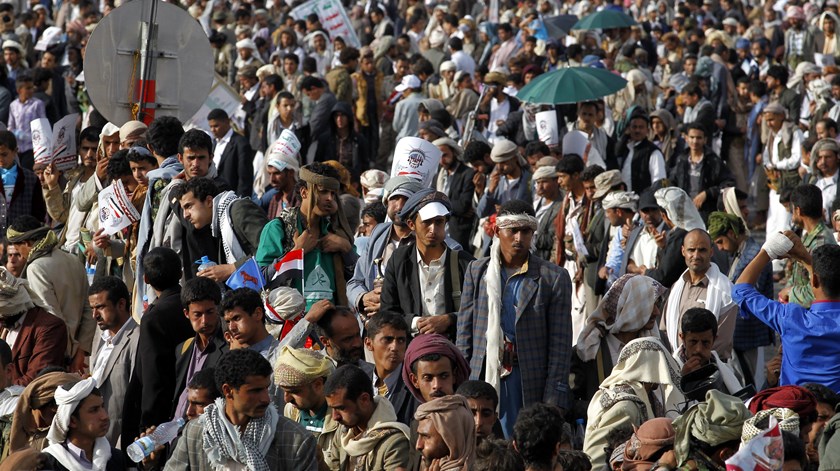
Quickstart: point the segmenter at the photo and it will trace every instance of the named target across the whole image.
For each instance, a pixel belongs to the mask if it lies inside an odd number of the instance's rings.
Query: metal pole
[[[157,30],[156,18],[159,0],[146,0],[149,5],[149,18],[141,24],[141,48],[140,87],[138,101],[138,110],[137,119],[143,121],[144,110],[146,107],[146,95],[148,91],[149,81],[154,80],[155,70],[154,66]]]

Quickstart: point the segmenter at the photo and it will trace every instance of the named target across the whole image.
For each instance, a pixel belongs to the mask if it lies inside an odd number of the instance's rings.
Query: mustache
[[[445,395],[447,394],[440,390],[436,390],[438,391],[434,391],[429,395],[432,397],[439,398],[447,396]]]

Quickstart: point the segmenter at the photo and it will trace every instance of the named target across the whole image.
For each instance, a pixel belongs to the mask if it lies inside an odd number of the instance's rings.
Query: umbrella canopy
[[[637,25],[636,21],[624,12],[609,9],[596,12],[583,18],[574,25],[571,29],[578,30],[608,29],[621,28],[626,28]]]
[[[612,94],[624,88],[627,83],[625,79],[604,69],[585,67],[569,67],[555,70],[537,77],[519,91],[515,97],[521,101],[537,104],[568,104],[599,99]]]
[[[550,37],[555,38],[560,38],[567,35],[574,25],[578,22],[578,17],[574,15],[556,15],[558,16],[549,17],[542,19]]]

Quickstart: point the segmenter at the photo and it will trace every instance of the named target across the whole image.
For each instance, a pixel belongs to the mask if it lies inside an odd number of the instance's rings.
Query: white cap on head
[[[448,216],[450,213],[448,209],[442,204],[438,202],[431,202],[422,207],[418,212],[418,213],[421,218],[421,220],[426,221],[436,217],[443,216]]]

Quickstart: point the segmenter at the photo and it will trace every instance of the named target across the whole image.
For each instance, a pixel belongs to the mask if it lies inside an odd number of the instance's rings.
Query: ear
[[[331,348],[331,344],[329,340],[326,336],[319,336],[319,339],[321,343],[325,346],[325,350],[327,348]]]
[[[258,316],[260,320],[264,322],[265,316],[264,310],[261,306],[256,309],[254,314]]]
[[[222,387],[222,396],[227,399],[228,399],[232,398],[232,394],[234,389],[233,387],[227,384],[223,384]]]
[[[181,153],[178,153],[177,156],[178,161],[183,165],[184,163],[183,158]]]
[[[125,299],[120,299],[117,304],[117,308],[120,310],[124,310],[127,309],[127,300]]]
[[[685,343],[684,336],[683,332],[678,332],[678,336],[679,340],[683,343]]]
[[[72,430],[78,427],[78,422],[76,417],[72,416],[70,417],[70,421],[68,425],[68,431],[71,430]]]
[[[685,247],[683,245],[681,248],[681,253],[684,258],[686,255]]]
[[[414,219],[409,219],[405,221],[407,226],[408,226],[411,231],[415,231],[416,226],[415,223]]]
[[[365,337],[363,340],[365,348],[369,351],[373,351],[372,342],[370,338],[369,337]]]
[[[419,378],[412,372],[409,373],[409,378],[412,384],[415,388],[419,389]]]
[[[499,237],[500,230],[499,227],[494,225],[493,229],[494,235],[494,236]]]
[[[188,319],[189,319],[189,313],[187,309],[183,309],[184,316]]]
[[[821,287],[821,281],[817,275],[812,271],[810,273],[810,280],[811,284],[814,289],[820,289]]]

